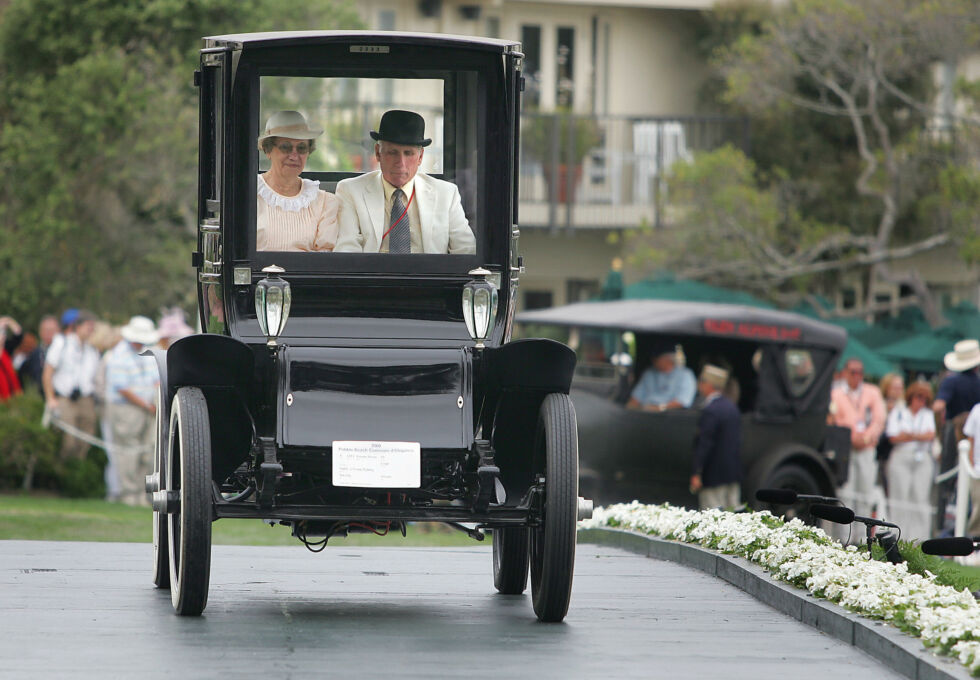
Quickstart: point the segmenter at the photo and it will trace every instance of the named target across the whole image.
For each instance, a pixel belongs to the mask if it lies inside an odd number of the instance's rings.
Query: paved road
[[[722,678],[726,680],[899,678],[863,653],[776,612],[727,583],[675,564],[648,559],[603,546],[580,545],[571,610],[564,624],[540,624],[535,621],[528,596],[494,595],[487,547],[452,549],[331,547],[317,556],[302,548],[214,547],[210,601],[202,619],[175,617],[166,592],[153,589],[149,575],[150,545],[0,541],[0,678],[133,678],[148,679],[233,678]]]

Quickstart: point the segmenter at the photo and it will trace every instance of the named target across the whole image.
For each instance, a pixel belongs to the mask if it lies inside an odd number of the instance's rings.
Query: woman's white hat
[[[946,354],[944,358],[944,364],[949,370],[958,372],[968,370],[980,365],[980,342],[975,339],[968,339],[957,342],[954,346],[954,351]]]
[[[323,129],[310,127],[302,114],[296,111],[285,110],[274,113],[267,121],[264,132],[258,138],[259,148],[264,139],[271,137],[283,137],[289,139],[307,140],[316,138],[323,133]]]
[[[130,319],[129,323],[120,329],[120,333],[124,340],[128,342],[149,345],[155,344],[159,339],[159,335],[152,320],[144,316],[135,316]]]

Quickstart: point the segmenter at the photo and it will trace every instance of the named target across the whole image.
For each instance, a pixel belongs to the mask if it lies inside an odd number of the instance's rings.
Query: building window
[[[525,82],[524,100],[526,107],[533,109],[539,108],[540,102],[541,80],[541,27],[536,25],[521,25],[521,40],[525,57],[523,69],[523,75]]]
[[[485,28],[485,33],[486,37],[495,38],[500,38],[500,17],[486,17]]]
[[[529,310],[553,307],[553,296],[551,291],[526,291],[524,294],[524,309]]]
[[[556,78],[556,107],[561,108],[572,108],[574,101],[574,49],[575,29],[570,27],[559,27],[557,31]]]
[[[566,284],[567,300],[569,304],[577,302],[587,301],[598,297],[600,288],[599,281],[593,280],[569,279]]]

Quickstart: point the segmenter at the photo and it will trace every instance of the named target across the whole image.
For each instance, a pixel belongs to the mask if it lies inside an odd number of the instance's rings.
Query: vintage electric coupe
[[[502,40],[397,33],[312,32],[228,35],[206,38],[196,79],[200,91],[199,240],[192,260],[197,271],[202,332],[156,354],[161,384],[155,471],[146,479],[154,510],[154,584],[171,589],[174,608],[180,615],[200,615],[208,598],[212,522],[227,518],[252,518],[285,525],[311,550],[349,532],[404,533],[411,522],[442,522],[480,539],[492,531],[494,585],[501,593],[523,593],[530,570],[533,610],[542,621],[561,621],[567,612],[573,573],[576,519],[590,514],[591,503],[578,497],[577,425],[569,391],[576,356],[566,345],[543,339],[509,341],[522,259],[518,256],[517,159],[522,57],[519,44]],[[324,131],[302,174],[332,193],[338,181],[372,169],[375,159],[370,130],[376,130],[383,111],[398,108],[419,112],[434,143],[425,149],[422,171],[455,184],[477,245],[473,254],[412,254],[268,251],[256,249],[257,177],[267,162],[256,141],[268,117],[279,110],[296,110]]]

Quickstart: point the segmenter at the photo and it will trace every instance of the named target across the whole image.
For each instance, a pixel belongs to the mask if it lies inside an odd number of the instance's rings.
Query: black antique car
[[[580,431],[581,489],[598,503],[638,500],[692,506],[697,500],[688,490],[692,451],[699,413],[696,401],[692,408],[652,412],[626,408],[631,389],[650,363],[653,348],[676,347],[695,374],[706,362],[721,366],[732,374],[727,391],[742,413],[743,501],[753,500],[759,488],[790,489],[802,494],[831,496],[846,479],[851,443],[847,429],[826,425],[832,377],[847,338],[843,328],[791,313],[739,305],[636,299],[581,303],[520,313],[518,324],[546,332],[561,328],[579,356],[572,387]],[[764,506],[776,512],[794,512],[793,508]]]
[[[576,356],[567,346],[546,339],[510,340],[521,261],[517,253],[517,158],[522,56],[519,44],[502,40],[381,32],[308,32],[229,35],[206,38],[195,80],[200,89],[199,241],[192,260],[198,275],[200,319],[205,333],[185,338],[156,355],[161,384],[155,471],[146,479],[154,510],[154,584],[170,590],[178,614],[200,615],[208,597],[212,521],[246,517],[285,525],[310,549],[319,551],[330,538],[354,532],[404,532],[411,522],[442,522],[480,539],[492,531],[494,585],[501,593],[523,593],[530,570],[533,610],[542,621],[561,621],[567,612],[572,578],[577,518],[589,515],[590,504],[578,498],[577,420],[568,394]],[[264,123],[275,111],[296,109],[325,130],[302,175],[332,193],[338,181],[368,171],[375,158],[369,132],[392,107],[422,114],[433,145],[425,150],[423,171],[456,185],[477,246],[471,254],[410,254],[271,251],[257,248],[257,178],[265,161],[256,144]]]

